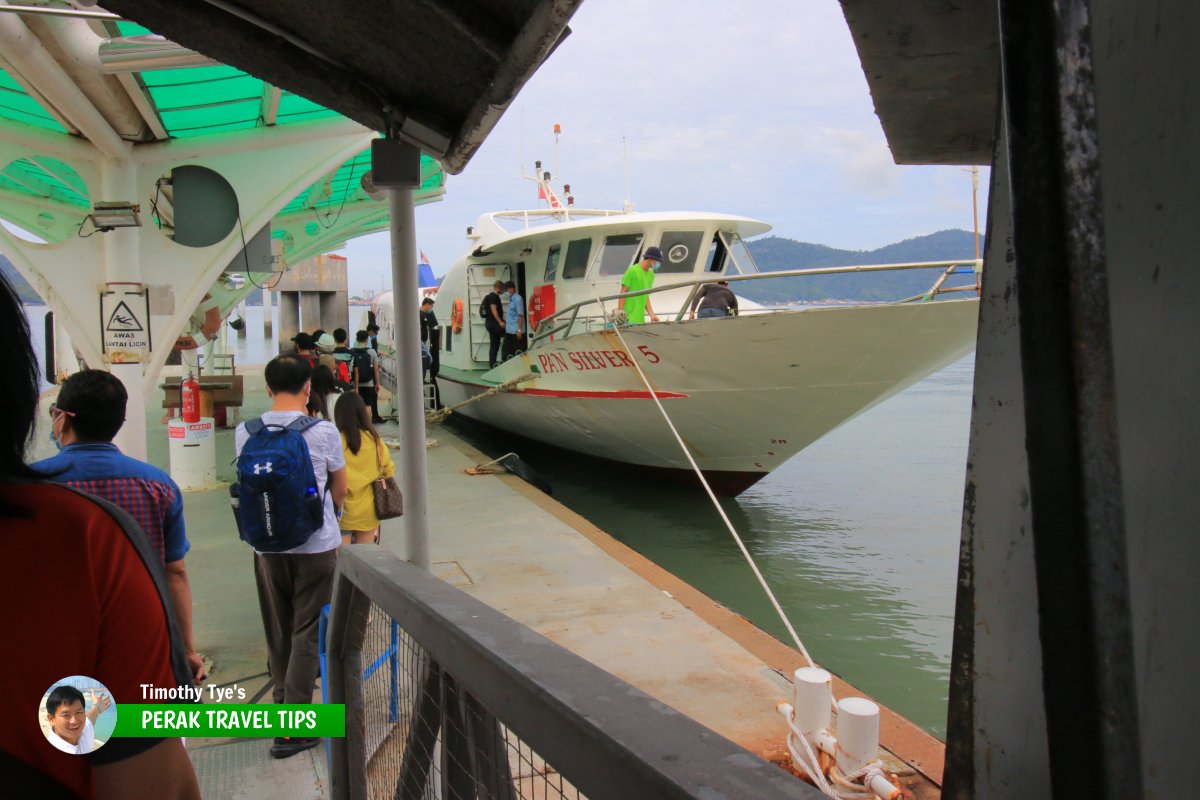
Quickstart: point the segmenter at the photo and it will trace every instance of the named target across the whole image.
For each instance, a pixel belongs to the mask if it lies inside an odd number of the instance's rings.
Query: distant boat
[[[370,308],[363,323],[363,329],[368,324],[375,324],[380,326],[379,342],[387,345],[386,352],[382,354],[381,369],[383,376],[381,382],[388,386],[395,386],[395,372],[391,353],[394,349],[393,344],[395,340],[393,297],[392,291],[388,290],[375,295],[369,302]],[[418,293],[414,300],[417,305],[426,297],[436,298],[439,288],[439,282],[425,253],[421,250],[418,265]]]

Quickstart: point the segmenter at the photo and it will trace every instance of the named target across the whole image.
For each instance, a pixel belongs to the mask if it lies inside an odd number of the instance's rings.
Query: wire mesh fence
[[[327,629],[326,672],[330,702],[346,704],[346,738],[330,740],[330,784],[334,800],[552,800],[657,798],[676,800],[746,797],[812,798],[809,786],[462,592],[378,548],[351,548],[341,554]]]
[[[397,797],[413,800],[472,800],[485,797],[500,800],[579,800],[583,797],[557,770],[503,723],[475,697],[375,603],[370,604],[363,647],[363,715],[368,797],[372,800],[392,800]]]

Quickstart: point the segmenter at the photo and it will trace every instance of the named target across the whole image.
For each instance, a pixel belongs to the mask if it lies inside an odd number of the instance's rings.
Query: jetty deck
[[[742,746],[778,764],[785,759],[784,726],[774,707],[791,697],[790,671],[803,664],[799,654],[649,561],[543,493],[510,474],[469,476],[464,469],[489,460],[442,425],[429,429],[428,460],[434,574]],[[192,548],[186,558],[193,591],[194,634],[197,648],[211,663],[209,685],[235,685],[247,691],[246,701],[270,702],[266,658],[249,551],[234,531],[226,483],[211,490],[185,494],[185,514]],[[324,752],[321,748],[281,762],[270,759],[263,740],[189,740],[204,797],[303,800],[327,797]],[[938,797],[943,747],[936,739],[884,708],[880,739],[892,754],[884,761],[915,797]],[[156,403],[147,412],[150,460],[167,468],[167,436]],[[259,369],[245,369],[246,401],[241,418],[256,415],[270,406]],[[232,480],[233,431],[217,431],[218,479]],[[382,546],[398,553],[405,552],[399,519],[383,523]],[[836,682],[836,697],[861,694],[844,683]],[[395,424],[381,426],[384,439],[397,440]],[[52,445],[39,436],[39,452]]]

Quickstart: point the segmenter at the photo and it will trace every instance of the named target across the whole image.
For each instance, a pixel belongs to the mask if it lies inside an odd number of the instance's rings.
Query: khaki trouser
[[[314,683],[319,671],[318,636],[320,611],[330,600],[337,555],[337,549],[322,553],[310,554],[255,554],[255,574],[261,612],[268,649],[268,663],[273,682],[273,703],[312,703]]]

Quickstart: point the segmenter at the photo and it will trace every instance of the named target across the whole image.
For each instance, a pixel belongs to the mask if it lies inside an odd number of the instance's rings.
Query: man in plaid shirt
[[[204,677],[203,663],[194,646],[192,634],[191,589],[184,559],[190,547],[185,531],[181,491],[167,473],[154,466],[122,454],[112,441],[125,421],[127,394],[124,385],[110,373],[100,370],[85,370],[69,377],[61,386],[56,404],[51,405],[52,437],[61,450],[60,454],[32,465],[48,478],[109,501],[127,511],[145,532],[153,550],[164,564],[173,608],[194,677],[199,680]]]

